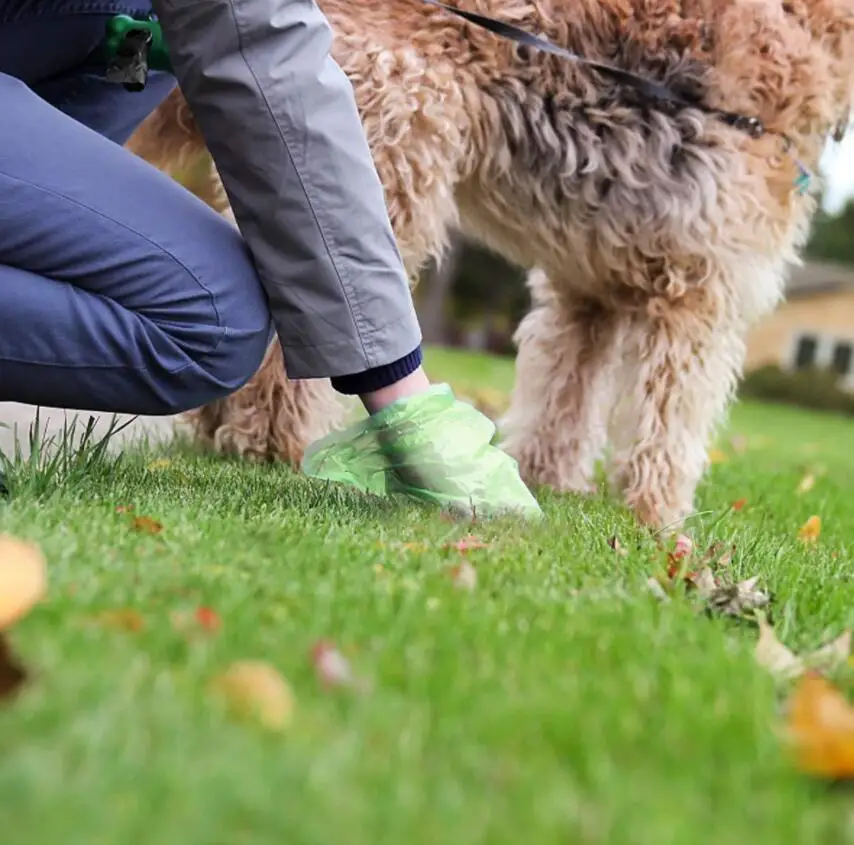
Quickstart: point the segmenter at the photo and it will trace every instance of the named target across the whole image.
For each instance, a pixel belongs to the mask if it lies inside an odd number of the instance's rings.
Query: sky
[[[823,203],[825,209],[830,213],[838,213],[849,199],[854,198],[854,131],[850,131],[840,144],[829,141],[820,165],[820,169],[824,178],[826,187]]]

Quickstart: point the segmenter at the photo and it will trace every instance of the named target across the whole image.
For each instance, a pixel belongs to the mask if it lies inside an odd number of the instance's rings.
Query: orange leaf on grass
[[[733,502],[732,507],[733,511],[740,511],[747,505],[747,501],[744,497]]]
[[[131,524],[133,529],[144,533],[157,534],[163,530],[162,524],[156,520],[146,516],[140,516],[133,519]]]
[[[795,750],[799,768],[807,774],[836,779],[849,779],[854,777],[854,709],[840,691],[818,673],[810,672],[801,679],[789,703],[788,733]]]
[[[236,718],[252,720],[271,731],[280,731],[288,727],[294,719],[295,698],[289,685],[276,669],[263,661],[238,661],[212,681],[210,689],[213,694],[223,699],[229,713]]]
[[[472,550],[489,548],[490,544],[486,543],[471,535],[469,535],[457,541],[450,543],[446,543],[442,548],[448,550],[453,549],[463,554]]]
[[[208,631],[217,631],[221,626],[221,620],[218,614],[210,608],[202,606],[197,609],[195,613],[195,618],[201,628]]]
[[[809,543],[816,543],[821,533],[821,520],[819,516],[813,514],[801,527],[798,532],[798,537],[801,541]]]
[[[210,608],[202,606],[192,611],[183,611],[171,612],[170,617],[173,629],[182,634],[189,635],[200,632],[209,633],[216,633],[221,627],[222,623],[218,614]]]
[[[0,535],[0,630],[10,627],[28,613],[37,602],[41,600],[46,591],[47,580],[45,559],[40,549],[36,544],[6,535]]]

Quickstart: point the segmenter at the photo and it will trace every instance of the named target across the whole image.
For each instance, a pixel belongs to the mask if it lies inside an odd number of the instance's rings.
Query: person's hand
[[[542,517],[539,505],[521,480],[515,460],[490,443],[496,428],[490,420],[471,406],[457,400],[446,384],[416,391],[391,402],[365,420],[342,432],[336,432],[309,447],[303,462],[303,471],[310,477],[345,483],[377,495],[401,494],[436,505],[459,515],[488,517],[514,514],[532,518]]]

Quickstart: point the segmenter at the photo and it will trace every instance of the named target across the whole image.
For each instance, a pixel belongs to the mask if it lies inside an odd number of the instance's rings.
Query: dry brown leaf
[[[621,543],[616,535],[615,535],[608,539],[608,544],[611,549],[621,556],[628,556],[628,551]]]
[[[798,538],[805,543],[816,543],[821,533],[821,520],[819,516],[813,514],[801,527],[798,532]]]
[[[827,670],[834,669],[848,660],[851,651],[852,633],[849,629],[836,638],[805,657],[805,662],[812,668]]]
[[[0,701],[11,699],[18,693],[29,678],[29,674],[12,651],[5,633],[0,632]]]
[[[133,518],[131,525],[133,529],[144,533],[157,534],[163,530],[162,524],[156,520],[146,516],[141,516]]]
[[[716,563],[717,567],[722,568],[729,566],[732,560],[736,547],[732,546],[731,548],[725,551],[717,558]]]
[[[47,587],[46,562],[40,549],[36,544],[18,539],[8,535],[0,535],[0,630],[4,630],[17,622],[30,611],[35,604],[43,598]]]
[[[702,568],[699,572],[689,574],[686,579],[694,585],[701,598],[708,599],[713,595],[718,586],[714,577],[708,566]]]
[[[90,621],[101,627],[117,630],[120,630],[137,633],[145,629],[145,621],[141,614],[137,611],[129,608],[121,608],[103,611],[91,617]]]
[[[241,661],[233,664],[211,682],[211,691],[223,699],[229,712],[236,718],[255,721],[269,730],[280,731],[287,728],[293,721],[295,706],[295,698],[289,685],[276,669],[263,661]]]
[[[727,616],[754,618],[754,612],[768,606],[771,600],[770,594],[758,587],[760,576],[754,576],[736,584],[726,583],[718,585],[707,600],[707,609],[711,613]]]
[[[814,474],[808,473],[801,479],[795,491],[799,494],[804,494],[812,490],[816,482]]]
[[[756,661],[778,678],[786,679],[801,675],[805,668],[803,661],[779,641],[772,627],[762,613],[757,613],[756,616],[759,626],[760,635],[754,652]]]
[[[461,563],[453,567],[451,571],[451,577],[455,586],[461,589],[470,591],[474,590],[477,584],[477,573],[474,567],[467,561],[463,560]]]
[[[846,662],[850,654],[852,637],[851,631],[847,630],[833,640],[811,652],[801,656],[796,655],[778,640],[772,627],[767,621],[763,613],[757,611],[755,615],[760,629],[760,634],[755,651],[755,656],[758,663],[769,670],[780,679],[791,679],[800,675],[809,669],[831,670]]]
[[[808,774],[835,779],[849,779],[854,777],[854,710],[840,691],[816,672],[809,672],[800,681],[790,700],[787,731],[796,753],[799,768]]]

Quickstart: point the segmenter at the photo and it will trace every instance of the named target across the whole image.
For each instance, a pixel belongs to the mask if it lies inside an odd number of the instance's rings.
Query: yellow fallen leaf
[[[791,651],[778,640],[772,627],[767,621],[763,613],[757,611],[755,615],[759,626],[760,635],[755,650],[755,657],[758,663],[769,670],[778,678],[789,680],[802,674],[808,669],[832,670],[848,660],[852,641],[852,632],[848,629],[839,636],[812,652],[799,657]]]
[[[171,459],[165,458],[161,458],[151,461],[148,465],[148,470],[158,470],[168,468],[172,463]]]
[[[708,454],[708,460],[710,464],[717,464],[726,463],[728,460],[726,453],[719,449],[711,449]]]
[[[848,660],[850,654],[852,642],[852,634],[851,630],[846,630],[837,638],[816,650],[805,658],[808,665],[813,668],[830,669],[835,668]]]
[[[817,542],[821,532],[821,520],[819,516],[813,514],[798,531],[798,538],[805,542],[813,543]]]
[[[294,719],[295,699],[289,684],[273,667],[263,661],[240,661],[233,664],[213,681],[211,686],[212,692],[224,700],[230,713],[237,718],[254,720],[267,729],[277,731],[287,728]]]
[[[808,774],[836,779],[854,778],[854,710],[840,691],[817,673],[809,672],[799,683],[790,701],[787,730],[787,734],[795,749],[799,768]]]
[[[129,608],[121,608],[103,611],[93,616],[90,621],[98,626],[110,629],[128,631],[136,634],[145,628],[145,621],[141,614],[136,610]]]
[[[796,491],[799,494],[804,494],[810,491],[814,486],[816,482],[815,476],[811,473],[805,475],[798,484]]]
[[[45,594],[47,585],[46,562],[40,549],[36,544],[18,539],[8,535],[0,535],[0,630],[8,628],[26,615]]]
[[[759,627],[760,635],[754,652],[756,661],[762,666],[779,678],[790,678],[800,675],[804,670],[803,662],[798,657],[779,641],[772,627],[761,612],[756,614]]]

